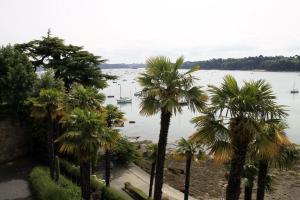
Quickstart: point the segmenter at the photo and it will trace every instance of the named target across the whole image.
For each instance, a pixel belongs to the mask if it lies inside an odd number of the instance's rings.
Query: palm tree
[[[287,115],[282,106],[276,103],[276,97],[273,93],[270,85],[263,80],[244,82],[243,86],[239,87],[234,77],[227,75],[220,87],[213,86],[209,86],[209,91],[211,94],[211,105],[207,110],[205,115],[194,118],[193,121],[198,128],[197,132],[195,136],[199,140],[206,143],[209,146],[210,152],[216,158],[222,160],[230,160],[230,170],[228,179],[228,183],[226,191],[226,200],[239,200],[241,179],[246,157],[250,143],[255,139],[255,135],[260,132],[260,123],[267,120],[272,120],[285,118]]]
[[[185,185],[184,196],[184,200],[188,200],[189,193],[190,179],[190,171],[191,165],[193,160],[198,161],[199,158],[203,157],[204,153],[203,149],[201,148],[201,144],[191,139],[185,140],[187,139],[181,138],[177,143],[176,150],[175,148],[174,154],[175,158],[180,159],[186,159],[186,168],[185,173],[186,171],[185,180]]]
[[[255,142],[256,151],[255,151],[258,162],[259,169],[257,183],[257,200],[263,200],[265,195],[265,191],[267,186],[267,181],[269,168],[273,166],[281,168],[291,168],[295,163],[299,161],[299,151],[294,144],[292,144],[286,135],[284,131],[287,127],[286,123],[280,122],[274,121],[276,122],[266,123],[262,130],[262,134],[258,136]]]
[[[258,173],[257,196],[257,200],[263,200],[267,184],[268,171],[270,164],[275,162],[284,155],[282,154],[282,150],[287,148],[292,145],[285,133],[284,130],[287,126],[284,122],[276,120],[269,120],[262,123],[260,132],[257,134],[255,139],[252,143],[249,148],[252,159],[258,163],[258,169],[259,169]],[[288,162],[285,163],[286,166]]]
[[[152,144],[152,143],[148,145],[147,144],[147,149],[148,157],[151,161],[152,162],[151,165],[150,183],[149,188],[149,195],[148,193],[149,198],[152,197],[153,183],[154,182],[155,170],[156,165],[157,153],[158,145],[156,144]]]
[[[125,114],[124,112],[120,111],[118,107],[111,104],[109,104],[105,106],[104,111],[106,113],[106,117],[107,127],[109,128],[116,127],[120,127],[125,120],[124,116]]]
[[[96,88],[90,87],[84,87],[83,85],[77,84],[73,84],[70,92],[67,99],[69,107],[70,107],[69,110],[71,110],[77,107],[84,109],[101,111],[101,105],[104,101],[105,100],[105,96],[101,93],[98,92]]]
[[[77,157],[80,163],[80,181],[82,192],[82,198],[86,200],[90,200],[90,172],[91,160],[94,155],[98,152],[100,144],[100,136],[103,132],[103,128],[105,125],[105,119],[104,115],[98,112],[86,110],[86,109],[75,108],[62,122],[65,127],[67,131],[55,141],[59,143],[59,151],[64,154],[68,154]]]
[[[254,184],[255,177],[257,176],[257,172],[258,170],[256,166],[251,164],[249,164],[244,166],[243,175],[243,177],[247,180],[245,181],[244,194],[244,200],[252,200],[252,192]]]
[[[147,116],[156,114],[160,112],[161,117],[160,126],[160,131],[158,145],[158,154],[156,168],[154,198],[156,200],[161,200],[162,194],[164,167],[165,156],[167,141],[169,127],[172,114],[181,113],[182,111],[182,106],[181,101],[186,101],[190,110],[195,111],[202,111],[206,105],[205,103],[207,98],[201,88],[194,85],[195,78],[192,76],[192,72],[199,70],[199,67],[195,67],[186,72],[180,73],[179,69],[181,68],[184,61],[183,57],[178,58],[175,63],[172,63],[169,58],[161,56],[159,57],[154,57],[147,59],[145,72],[140,75],[138,81],[143,88],[141,94],[141,109],[140,113]]]
[[[121,135],[117,129],[106,128],[105,127],[104,132],[101,136],[100,142],[100,146],[104,149],[105,153],[105,179],[106,187],[109,187],[110,185],[110,169],[111,153],[114,148],[120,139],[121,137]]]
[[[47,128],[48,132],[47,134],[48,156],[49,161],[50,175],[52,179],[58,179],[58,173],[56,170],[56,178],[55,175],[55,164],[54,141],[54,133],[59,120],[63,116],[64,104],[64,96],[65,94],[63,90],[59,90],[55,88],[51,88],[49,89],[41,89],[37,97],[29,98],[28,100],[32,105],[32,109],[31,116],[37,118],[41,118],[46,119],[48,127]]]
[[[121,136],[118,130],[112,129],[113,127],[117,127],[124,122],[124,113],[120,111],[117,107],[111,104],[108,104],[104,109],[105,111],[106,121],[108,129],[106,129],[105,133],[107,134],[103,135],[101,143],[104,148],[105,152],[105,177],[106,187],[110,186],[110,167],[111,155],[111,151],[117,143]]]

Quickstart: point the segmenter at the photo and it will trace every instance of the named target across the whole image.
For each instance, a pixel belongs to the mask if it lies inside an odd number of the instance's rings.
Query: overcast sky
[[[0,0],[0,45],[28,42],[33,39],[37,39],[46,34],[48,28],[51,28],[53,34],[62,38],[68,43],[83,46],[88,50],[109,60],[109,63],[123,63],[143,62],[147,56],[164,55],[174,58],[181,55],[185,56],[186,60],[200,60],[221,57],[240,57],[260,55],[283,55],[292,56],[300,53],[300,0],[294,0]]]

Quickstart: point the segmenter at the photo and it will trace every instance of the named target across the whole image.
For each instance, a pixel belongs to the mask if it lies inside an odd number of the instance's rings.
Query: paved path
[[[30,189],[29,184],[27,180],[29,174],[35,163],[27,159],[19,159],[21,160],[14,161],[4,164],[0,165],[0,200],[32,200],[32,195]]]
[[[115,170],[115,172],[113,172],[113,178],[111,184],[113,186],[116,188],[123,188],[125,182],[130,182],[133,186],[137,187],[143,191],[148,195],[150,175],[137,166],[133,164],[132,164],[126,168],[120,169]],[[169,200],[183,200],[184,198],[184,194],[178,190],[175,189],[164,183],[163,188],[163,196],[165,196],[169,198]],[[194,198],[189,196],[189,200],[197,200]]]

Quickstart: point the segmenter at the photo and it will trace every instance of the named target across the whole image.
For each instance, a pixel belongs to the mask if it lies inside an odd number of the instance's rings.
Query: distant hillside
[[[202,69],[227,70],[255,70],[278,71],[300,71],[300,56],[289,57],[279,56],[272,57],[256,56],[258,57],[235,58],[222,59],[222,58],[203,61],[194,61],[192,62],[188,61],[184,63],[183,68],[190,68],[196,65],[200,65]],[[144,64],[103,64],[100,68],[140,68],[144,67]]]
[[[213,59],[205,61],[187,62],[185,62],[183,67],[186,68],[191,68],[192,66],[199,65],[204,69],[208,69],[231,70],[255,70],[278,71],[300,71],[300,58],[299,56],[291,57],[285,57],[281,56],[271,57],[257,56],[259,57],[252,57],[233,59],[234,58],[222,59]]]

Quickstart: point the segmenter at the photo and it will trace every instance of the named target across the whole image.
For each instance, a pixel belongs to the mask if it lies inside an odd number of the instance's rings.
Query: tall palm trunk
[[[150,182],[149,191],[149,195],[147,196],[152,197],[153,184],[155,173],[156,162],[155,159],[152,163],[151,167]]]
[[[110,185],[110,157],[111,153],[109,149],[108,148],[105,152],[105,177],[106,187],[109,187]]]
[[[248,178],[248,182],[245,186],[244,196],[244,200],[252,200],[252,196],[253,186],[254,179],[249,180]]]
[[[110,185],[110,176],[111,172],[110,171],[110,167],[111,153],[109,149],[106,149],[105,152],[105,177],[106,187],[109,187]],[[107,126],[108,128],[112,128],[112,121],[113,120],[109,119],[107,121]]]
[[[193,157],[189,155],[188,157],[187,155],[186,165],[186,169],[185,184],[184,196],[184,200],[188,200],[189,194],[190,178],[190,173],[192,158]]]
[[[157,161],[156,165],[156,169],[154,193],[154,200],[161,200],[162,196],[162,190],[164,174],[164,166],[166,149],[168,133],[170,123],[171,113],[162,109],[161,110],[161,117],[160,132],[158,144]]]
[[[50,175],[53,180],[55,180],[55,162],[54,145],[54,135],[53,130],[54,132],[54,126],[51,117],[52,116],[48,113],[47,121],[48,125],[47,143],[48,147],[48,157],[49,161]]]
[[[246,154],[247,150],[248,143],[243,142],[245,143],[240,142],[238,145],[235,145],[233,156],[231,160],[230,172],[229,174],[228,183],[226,191],[226,200],[238,200],[240,195],[240,188],[242,175],[243,171],[243,167],[245,163]]]
[[[82,198],[85,200],[90,200],[90,162],[88,161],[82,161],[80,164],[80,182],[81,186]]]
[[[257,191],[257,200],[264,200],[265,190],[267,182],[266,181],[268,170],[268,162],[266,160],[262,160],[260,161],[259,162],[259,170],[258,174]]]

